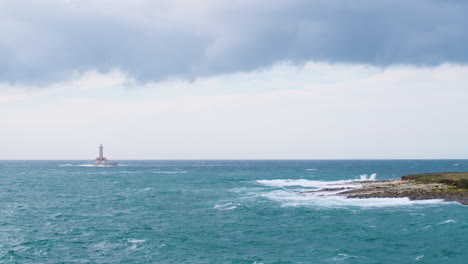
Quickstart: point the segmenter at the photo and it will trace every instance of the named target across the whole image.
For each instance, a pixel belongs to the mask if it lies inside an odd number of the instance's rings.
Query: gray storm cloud
[[[432,66],[444,63],[466,64],[468,60],[468,1],[452,0],[354,0],[350,0],[232,1],[143,1],[72,1],[48,0],[44,1],[1,1],[0,6],[0,82],[40,85],[44,85],[68,79],[90,70],[105,72],[114,69],[119,69],[138,82],[162,81],[169,78],[194,79],[198,77],[237,72],[245,72],[268,67],[280,62],[299,64],[309,61],[318,61],[330,63],[355,63],[386,67],[399,64],[422,66]]]

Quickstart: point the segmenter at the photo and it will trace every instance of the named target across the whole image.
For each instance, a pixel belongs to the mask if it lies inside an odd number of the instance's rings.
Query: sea
[[[320,189],[359,184],[359,180],[378,180],[398,178],[405,174],[450,171],[468,171],[468,160],[164,160],[152,161],[120,160],[118,167],[94,167],[86,166],[90,161],[63,161],[0,161],[0,263],[222,263],[226,264],[297,263],[468,263],[468,207],[455,202],[436,200],[411,201],[405,198],[348,199],[339,195],[321,194]]]

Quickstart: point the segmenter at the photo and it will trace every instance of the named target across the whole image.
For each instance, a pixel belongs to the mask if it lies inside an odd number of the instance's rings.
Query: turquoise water
[[[0,161],[0,263],[258,263],[467,263],[468,227],[468,206],[437,201],[410,201],[406,199],[346,199],[336,196],[305,195],[298,192],[342,184],[346,180],[359,179],[361,175],[375,173],[377,180],[395,178],[410,173],[445,171],[468,171],[468,160],[434,160],[344,161],[119,161],[123,166],[102,168],[81,166],[86,161]]]

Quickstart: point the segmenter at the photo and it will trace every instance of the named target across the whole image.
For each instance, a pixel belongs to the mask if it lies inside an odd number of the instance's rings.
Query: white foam
[[[213,208],[217,209],[218,208],[230,205],[233,203],[227,203],[225,204],[219,205],[215,205]]]
[[[443,203],[442,199],[420,200],[411,200],[405,197],[401,198],[348,198],[337,194],[343,191],[341,188],[348,188],[352,189],[362,187],[361,180],[375,180],[377,174],[373,174],[368,177],[367,175],[361,175],[359,180],[323,181],[315,181],[303,179],[286,179],[264,180],[257,180],[256,182],[266,186],[282,188],[273,190],[269,192],[257,193],[256,195],[281,203],[282,206],[311,206],[334,207],[358,206],[361,207],[378,207],[399,206],[419,204],[426,204]]]
[[[220,209],[218,209],[224,211],[227,210],[232,210],[237,208],[237,206],[230,206],[232,207],[228,207]]]
[[[331,259],[333,261],[338,261],[340,262],[345,260],[349,258],[357,258],[357,256],[351,256],[346,254],[340,253],[342,254],[338,254],[338,256]]]
[[[444,221],[439,224],[441,224],[456,223],[456,221],[451,219]]]
[[[58,165],[61,167],[74,166],[71,164],[60,164],[62,165]]]
[[[328,195],[324,193],[313,193],[301,194],[283,190],[278,190],[261,194],[262,197],[281,203],[282,206],[291,206],[298,207],[296,206],[315,207],[317,206],[322,207],[346,207],[350,206],[367,207],[380,207],[399,206],[419,204],[424,204],[443,203],[443,200],[436,199],[430,200],[409,200],[409,198],[361,198],[363,199],[355,198],[347,198],[343,196],[339,196],[335,193]]]
[[[128,239],[128,242],[133,244],[142,243],[146,242],[146,240],[142,239],[138,240],[140,239]]]
[[[103,168],[114,167],[118,167],[127,166],[125,165],[102,165],[86,164],[80,164],[82,165],[77,165],[75,166],[86,167],[90,167]]]
[[[319,169],[313,168],[309,169],[304,169],[307,171],[314,171]]]
[[[375,174],[377,173],[375,173],[371,174],[368,178],[368,175],[366,174],[360,175],[359,177],[360,179],[358,180],[363,181],[373,181],[375,180],[377,175]]]
[[[348,184],[355,181],[353,180],[330,181],[315,181],[303,179],[276,179],[274,180],[257,180],[256,182],[267,186],[278,187],[292,187],[296,186],[314,188],[320,189],[327,188],[353,187],[358,187],[361,185],[354,185]]]
[[[188,172],[186,171],[154,171],[151,173],[160,174],[183,174]]]
[[[136,250],[137,248],[138,247],[134,244],[128,249],[131,250]]]
[[[216,205],[212,208],[214,209],[221,210],[232,210],[237,208],[237,206],[232,204],[233,203],[227,203],[225,204],[220,205]]]

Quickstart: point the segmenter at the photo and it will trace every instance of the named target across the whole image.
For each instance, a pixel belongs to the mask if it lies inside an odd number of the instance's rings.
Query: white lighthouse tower
[[[117,166],[117,163],[115,162],[109,162],[104,156],[103,147],[102,143],[99,147],[99,157],[96,158],[93,164],[95,166]]]
[[[105,159],[103,155],[103,148],[102,143],[99,148],[99,158],[97,159]]]

